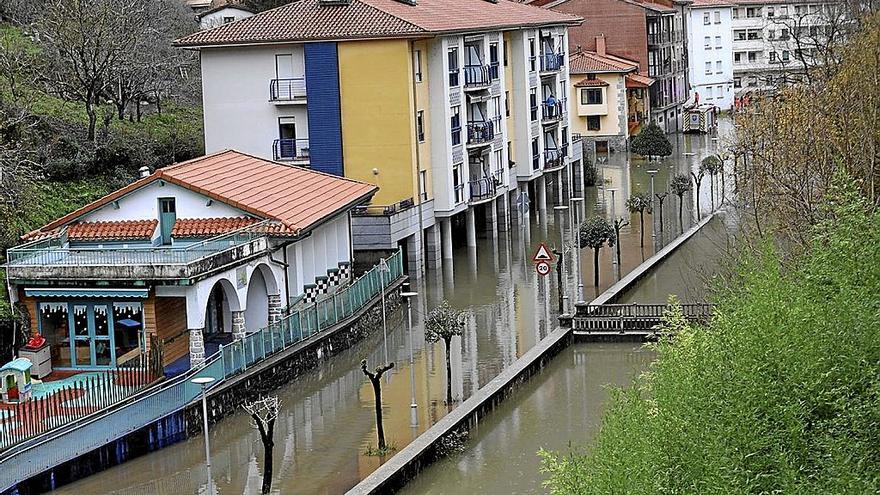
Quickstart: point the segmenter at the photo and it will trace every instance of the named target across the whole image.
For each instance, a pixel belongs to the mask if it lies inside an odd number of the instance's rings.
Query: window
[[[780,6],[780,17],[782,17],[784,18],[788,16],[787,6]]]
[[[513,155],[512,145],[512,141],[507,141],[507,146],[508,166],[511,168],[515,166],[515,161],[512,159]]]
[[[489,70],[490,74],[490,79],[495,80],[499,79],[499,71],[498,48],[498,43],[490,43],[489,48],[489,56],[490,66]]]
[[[581,89],[581,105],[591,105],[602,104],[603,100],[602,89],[598,88],[590,88],[586,89]]]
[[[706,61],[708,62],[705,62],[705,74],[709,75],[710,74],[712,73],[712,64],[710,61]]]
[[[734,58],[733,56],[734,63],[738,63],[737,64],[741,63],[742,52],[734,52]]]
[[[533,158],[532,156],[532,166],[533,170],[538,170],[540,167],[540,163],[539,144],[538,137],[532,139],[531,146]]]
[[[417,134],[419,142],[424,142],[425,138],[424,121],[424,111],[420,109],[417,113]]]
[[[774,17],[775,14],[773,6],[768,6],[767,9],[767,17],[769,18]]]
[[[460,110],[460,106],[453,106],[451,109],[450,128],[451,126],[451,139],[452,145],[457,145],[461,143],[461,131]]]
[[[462,168],[462,164],[461,163],[454,165],[453,170],[454,192],[454,199],[456,204],[460,203],[464,201],[464,186]]]
[[[721,49],[722,47],[722,40],[721,36],[715,36],[715,48],[717,49]]]
[[[775,30],[771,29],[769,31],[768,29],[767,39],[770,40],[774,40],[775,38]]]
[[[414,50],[413,54],[413,58],[414,78],[417,83],[423,81],[422,69],[421,50]]]
[[[503,150],[499,149],[494,151],[494,163],[492,167],[493,172],[499,172],[498,180],[501,180],[500,172],[503,170]]]
[[[711,86],[707,86],[709,87],[706,87],[706,99],[708,100],[713,98],[713,89]]]
[[[775,63],[777,60],[777,54],[775,51],[771,51],[769,54],[769,59],[770,63]]]
[[[721,15],[720,11],[714,11],[714,23],[716,24],[720,24],[721,22]]]
[[[508,51],[509,49],[509,45],[505,43],[503,53],[503,64],[506,68],[508,65],[509,55]]]
[[[535,38],[529,38],[529,71],[535,71],[536,67],[535,44]]]
[[[752,62],[752,63],[757,61],[757,56],[758,52],[748,52],[748,62]]]
[[[724,90],[723,92],[723,86],[719,85],[716,89],[717,89],[717,98],[719,99],[723,99],[724,95],[723,97]]]
[[[704,25],[708,25],[711,23],[710,18],[710,14],[709,12],[705,12],[703,15],[703,21]]]
[[[587,131],[600,131],[601,126],[600,123],[600,116],[587,116]]]
[[[782,40],[784,41],[789,39],[789,30],[784,28],[784,29],[781,30],[780,40]]]
[[[742,41],[746,40],[747,32],[746,30],[735,30],[734,33],[734,39],[738,41]]]
[[[491,101],[491,114],[492,118],[495,122],[495,125],[500,125],[502,108],[501,105],[501,97],[499,96],[497,97],[493,97]],[[495,131],[500,133],[500,129],[496,129]]]
[[[757,8],[748,7],[750,8],[746,8],[746,17],[748,18],[752,18],[760,16],[760,8],[756,9]]]
[[[505,91],[505,114],[508,118],[510,115],[510,108],[509,91]]]
[[[530,91],[530,120],[535,122],[538,118],[538,111],[537,92],[537,88],[532,88]]]
[[[458,51],[458,47],[451,47],[448,51],[449,77],[449,83],[450,87],[457,87],[459,84],[459,72]]]
[[[733,8],[732,11],[732,18],[734,19],[738,19],[739,17],[740,9],[738,8]]]
[[[734,78],[733,83],[733,87],[736,88],[741,88],[742,81],[741,78]]]
[[[711,47],[711,37],[709,36],[705,36],[704,39],[704,45],[705,49],[710,49]]]
[[[427,190],[427,171],[422,169],[419,173],[419,190],[421,201],[427,201],[428,197]]]
[[[71,356],[69,344],[70,340],[69,319],[69,305],[65,302],[48,302],[39,304],[39,324],[40,334],[46,338],[50,346],[53,367],[71,367]]]
[[[235,21],[235,18],[233,17],[224,16],[223,19],[223,23],[226,24],[230,23]]]
[[[716,74],[721,74],[722,72],[722,61],[716,61]]]
[[[760,32],[761,31],[755,30],[749,30],[747,34],[747,39],[750,40],[757,40],[761,39]]]
[[[787,62],[790,60],[790,56],[789,51],[785,50],[782,53],[782,60],[783,62]]]

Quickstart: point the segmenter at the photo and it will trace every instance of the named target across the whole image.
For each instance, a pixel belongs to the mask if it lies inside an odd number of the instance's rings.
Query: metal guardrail
[[[470,194],[470,201],[479,201],[495,197],[497,188],[495,179],[491,177],[484,177],[469,182]]]
[[[62,248],[57,240],[43,240],[12,248],[7,251],[7,266],[108,266],[153,265],[185,265],[209,256],[249,242],[265,235],[272,230],[271,225],[281,225],[275,220],[264,220],[237,230],[182,247],[166,247]]]
[[[309,139],[305,138],[299,139],[277,139],[273,141],[273,159],[276,161],[306,161],[310,159],[310,150]]]
[[[489,85],[491,81],[490,76],[490,67],[487,65],[465,65],[463,69],[465,82],[465,88],[469,88],[480,87]]]
[[[546,53],[541,56],[540,69],[543,72],[557,71],[564,66],[565,58],[564,53]]]
[[[183,409],[200,395],[200,388],[190,381],[198,377],[213,377],[212,388],[256,365],[265,358],[310,338],[350,317],[403,275],[402,251],[398,251],[386,260],[390,273],[380,275],[377,266],[365,273],[346,288],[308,308],[290,314],[277,323],[248,334],[243,338],[224,346],[201,366],[130,397],[128,401],[97,412],[26,441],[0,453],[0,491],[7,490],[15,484],[100,447]]]
[[[565,115],[565,99],[561,99],[552,104],[545,103],[541,103],[542,119],[542,123],[552,123],[559,122]]]
[[[661,322],[668,305],[664,304],[602,304],[600,305],[578,305],[572,324],[573,329],[579,331],[601,331],[634,332],[649,333],[654,331],[656,326]],[[707,303],[690,303],[681,305],[682,313],[686,319],[692,321],[708,321],[712,317],[715,306]]]
[[[407,198],[396,203],[388,205],[364,205],[355,207],[352,211],[352,216],[387,216],[402,212],[415,206],[413,198]]]
[[[467,124],[467,144],[469,145],[489,143],[495,138],[495,123],[491,120],[486,121],[469,121]]]
[[[288,79],[272,79],[270,83],[270,97],[271,101],[291,101],[306,98],[306,83],[304,78],[290,78]]]

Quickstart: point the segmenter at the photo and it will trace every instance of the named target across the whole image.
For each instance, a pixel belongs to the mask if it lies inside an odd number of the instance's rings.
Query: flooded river
[[[446,298],[453,306],[467,310],[467,325],[462,338],[452,340],[453,393],[456,404],[469,397],[556,327],[557,291],[555,276],[538,277],[530,260],[539,241],[559,246],[560,222],[570,237],[568,215],[555,214],[550,204],[547,213],[531,212],[527,229],[513,224],[511,232],[481,233],[476,250],[457,246],[452,269],[429,274],[410,288],[421,295],[414,299],[412,341],[418,424],[410,425],[411,384],[405,306],[389,315],[387,348],[395,367],[382,387],[387,442],[399,449],[446,414],[451,406],[445,404],[445,367],[443,343],[425,344],[423,322],[426,313]],[[496,490],[482,489],[486,466],[494,466],[493,478],[520,479],[523,491],[538,490],[536,446],[543,437],[551,448],[562,448],[569,437],[575,442],[589,438],[599,420],[607,383],[623,384],[650,360],[650,354],[633,346],[604,345],[569,348],[551,364],[552,373],[544,373],[524,389],[525,405],[518,399],[506,405],[480,431],[489,443],[475,438],[477,449],[455,462],[438,464],[411,486],[412,493],[509,493],[512,483],[501,483]],[[385,360],[381,329],[353,347],[325,361],[322,366],[277,391],[283,403],[275,433],[273,493],[286,494],[335,494],[344,492],[380,466],[382,458],[363,455],[368,446],[376,444],[372,389],[358,366],[365,357],[372,366]],[[206,493],[203,438],[196,437],[55,490],[64,494],[177,494]],[[244,412],[225,419],[211,429],[212,471],[218,494],[258,494],[261,482],[262,444]],[[678,233],[678,198],[670,197],[663,206],[664,230],[659,231],[659,219],[645,215],[645,247],[641,248],[638,215],[621,231],[621,263],[614,265],[614,250],[603,248],[600,258],[600,287],[592,288],[592,254],[584,250],[582,268],[586,298],[610,285]],[[628,162],[625,154],[616,154],[600,169],[603,187],[588,188],[580,218],[598,215],[630,218],[624,202],[632,192],[651,190],[647,163]],[[675,155],[657,167],[654,189],[661,192],[672,174],[690,170],[704,156],[715,152],[715,143],[705,136],[679,137]],[[521,474],[502,475],[506,467],[504,455],[522,457]],[[693,223],[693,197],[685,195],[684,229]],[[701,202],[704,210],[709,210],[708,186]],[[658,281],[653,292],[659,294],[670,289]],[[568,285],[576,285],[569,259]],[[540,428],[553,426],[555,437]],[[462,489],[448,489],[460,482]]]

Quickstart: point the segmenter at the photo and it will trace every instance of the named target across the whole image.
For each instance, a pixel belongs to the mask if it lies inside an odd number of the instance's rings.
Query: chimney
[[[150,169],[148,166],[144,166],[140,168],[139,168],[138,172],[140,177],[142,178],[147,177],[151,174]]]
[[[604,34],[599,34],[601,35],[596,36],[596,53],[601,56],[606,56],[606,40]]]

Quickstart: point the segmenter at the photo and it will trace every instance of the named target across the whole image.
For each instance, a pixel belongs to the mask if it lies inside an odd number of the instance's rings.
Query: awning
[[[137,298],[146,299],[148,296],[148,289],[126,289],[74,288],[61,289],[25,288],[25,295],[30,297],[47,298],[105,298],[126,299]]]

